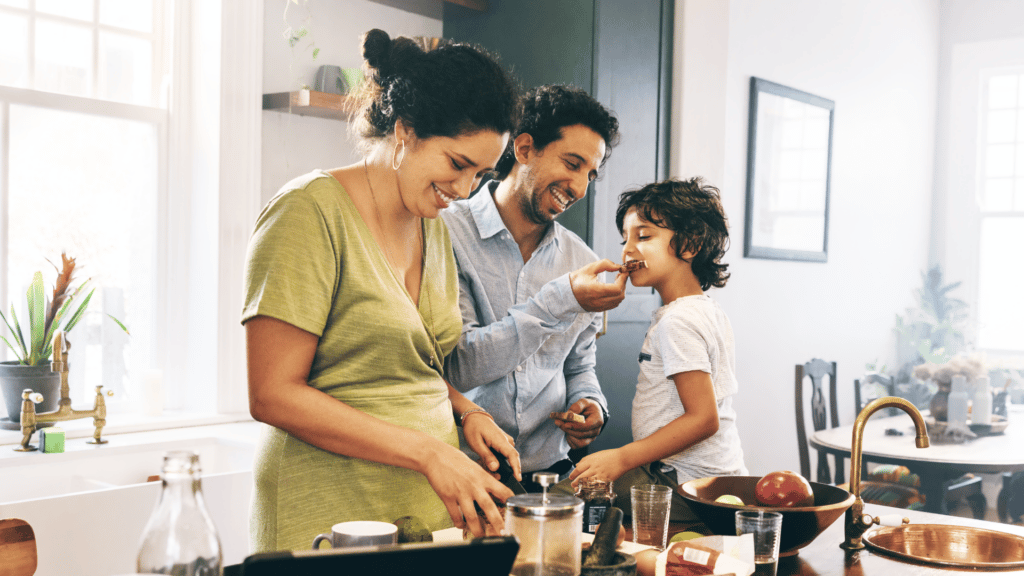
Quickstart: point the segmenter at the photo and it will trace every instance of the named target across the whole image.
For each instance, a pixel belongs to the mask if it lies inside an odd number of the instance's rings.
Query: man
[[[445,374],[452,385],[485,409],[512,438],[520,454],[524,483],[528,491],[540,490],[531,482],[534,471],[551,471],[564,479],[572,469],[568,449],[585,447],[599,434],[607,418],[607,404],[595,374],[595,341],[602,322],[599,312],[616,307],[624,298],[627,274],[619,274],[613,284],[602,283],[600,273],[619,269],[615,263],[600,259],[579,237],[554,220],[567,208],[583,198],[618,138],[618,121],[608,110],[581,89],[546,85],[531,91],[525,96],[523,121],[497,166],[497,178],[486,183],[471,199],[455,203],[441,215],[449,227],[459,269],[463,336],[447,360]],[[558,414],[568,411],[586,418],[582,423]]]

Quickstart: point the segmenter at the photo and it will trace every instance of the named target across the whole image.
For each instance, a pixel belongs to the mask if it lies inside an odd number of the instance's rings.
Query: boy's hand
[[[603,415],[600,405],[597,401],[590,398],[583,398],[573,403],[568,412],[574,415],[581,415],[586,419],[579,423],[578,418],[574,419],[564,413],[553,412],[550,416],[558,427],[565,432],[569,446],[574,449],[580,448],[588,445],[599,435],[604,424]]]
[[[592,477],[607,481],[615,481],[631,468],[626,461],[625,456],[621,448],[597,452],[584,457],[577,465],[575,469],[570,475],[574,490],[581,479]]]
[[[598,275],[603,272],[612,271],[620,272],[620,265],[605,259],[587,265],[575,271],[570,273],[569,277],[574,296],[583,309],[589,312],[602,312],[617,307],[625,297],[625,286],[629,274],[619,273],[613,283],[603,283]]]

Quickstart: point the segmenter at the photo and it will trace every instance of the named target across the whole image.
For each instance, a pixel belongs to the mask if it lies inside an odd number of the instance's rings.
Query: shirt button
[[[515,370],[518,372],[522,372],[523,368],[521,365],[520,365],[515,368]]]

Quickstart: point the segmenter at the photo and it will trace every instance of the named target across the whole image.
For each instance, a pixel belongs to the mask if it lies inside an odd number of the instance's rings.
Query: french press
[[[542,486],[542,492],[517,495],[508,499],[506,511],[506,528],[509,534],[516,536],[521,544],[512,571],[512,576],[578,576],[581,571],[581,556],[582,536],[581,525],[584,502],[575,496],[548,494],[547,488],[557,482],[558,476],[552,473],[538,472],[533,475],[533,481]]]

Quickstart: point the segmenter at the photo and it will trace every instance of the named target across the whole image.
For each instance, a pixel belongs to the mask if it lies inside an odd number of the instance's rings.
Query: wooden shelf
[[[263,96],[263,109],[273,111],[345,121],[349,121],[351,112],[346,108],[350,100],[347,96],[308,90],[299,90],[299,91],[265,94]]]

